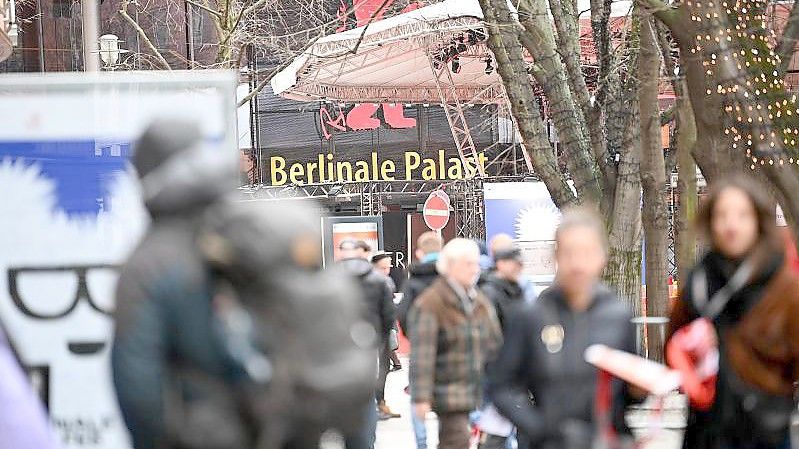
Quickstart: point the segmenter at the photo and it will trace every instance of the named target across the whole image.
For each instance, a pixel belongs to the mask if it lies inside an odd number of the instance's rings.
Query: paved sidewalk
[[[402,414],[401,418],[397,418],[379,422],[377,432],[376,449],[416,449],[410,417],[410,396],[404,393],[404,389],[408,384],[408,360],[402,359],[403,370],[389,373],[386,388],[386,401],[393,412]],[[684,401],[678,397],[671,397],[666,402],[660,426],[664,428],[658,432],[655,439],[644,445],[645,449],[679,449],[681,445],[682,426],[684,426],[683,407]],[[656,418],[647,411],[631,411],[629,418],[631,424],[645,433],[649,421]],[[428,437],[428,448],[433,449],[437,447],[437,421],[434,414],[430,414],[427,419]]]
[[[376,449],[415,449],[416,445],[410,417],[411,411],[410,396],[403,391],[408,384],[408,360],[402,358],[403,370],[389,373],[386,388],[386,402],[393,411],[402,415],[401,417],[378,422]],[[435,415],[431,413],[427,418],[428,440],[428,447],[432,449],[437,446],[437,422]]]

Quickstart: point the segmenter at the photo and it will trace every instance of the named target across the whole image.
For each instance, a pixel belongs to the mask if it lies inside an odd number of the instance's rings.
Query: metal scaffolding
[[[409,205],[416,211],[427,196],[435,190],[442,189],[449,195],[452,207],[453,217],[457,225],[456,232],[458,236],[479,239],[485,239],[485,218],[483,196],[484,183],[494,182],[531,181],[530,175],[521,175],[446,181],[435,180],[425,181],[376,181],[334,184],[330,183],[306,185],[270,186],[260,185],[239,187],[240,199],[247,201],[271,201],[292,199],[297,200],[316,200],[322,208],[329,210],[344,206],[344,211],[350,211],[354,214],[369,216],[379,215],[386,211],[385,204],[392,203]]]
[[[466,159],[467,152],[476,163],[478,159],[478,154],[469,129],[457,91],[457,87],[453,81],[449,65],[444,61],[437,60],[435,56],[428,51],[428,60],[433,73],[439,99],[444,110],[458,152],[464,167],[468,166]],[[480,164],[476,164],[480,177],[485,176],[484,168]]]

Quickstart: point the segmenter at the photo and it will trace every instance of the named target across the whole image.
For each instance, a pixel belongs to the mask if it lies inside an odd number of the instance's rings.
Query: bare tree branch
[[[152,42],[138,23],[131,17],[127,11],[127,7],[129,6],[129,1],[126,0],[121,3],[119,13],[136,31],[139,37],[158,60],[164,70],[171,70],[171,66],[169,64],[157,48],[153,44]]]
[[[217,11],[209,7],[193,1],[194,0],[185,0],[186,2],[203,10],[221,19],[222,15]]]

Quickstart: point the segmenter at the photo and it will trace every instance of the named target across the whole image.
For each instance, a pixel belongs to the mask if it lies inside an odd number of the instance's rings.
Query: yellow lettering
[[[395,180],[394,174],[396,169],[395,164],[392,160],[384,160],[381,165],[381,176],[382,180],[391,181]]]
[[[448,179],[455,180],[459,179],[463,179],[463,173],[461,161],[458,157],[452,157],[449,159],[450,165],[448,172]]]
[[[438,151],[439,167],[439,179],[446,179],[446,175],[445,172],[446,168],[445,161],[445,152],[444,150],[440,150]]]
[[[270,157],[271,181],[272,185],[277,186],[285,184],[287,180],[287,176],[285,171],[285,167],[286,163],[285,159],[281,157]]]
[[[425,165],[422,170],[422,180],[433,180],[437,179],[436,176],[436,165],[435,160],[426,157],[423,161]]]
[[[351,162],[337,162],[337,178],[338,182],[351,182],[353,175],[353,170]],[[343,174],[344,168],[346,168],[347,174],[346,178]]]
[[[466,178],[472,178],[476,175],[477,171],[476,165],[473,160],[474,159],[468,158],[466,158],[464,162],[465,168],[465,174]]]
[[[484,152],[480,152],[478,156],[480,165],[481,166],[484,171],[487,165],[487,158]],[[524,149],[521,150],[524,151]]]
[[[318,156],[319,177],[320,181],[318,182],[323,183],[328,181],[325,177],[325,168],[324,157],[325,156],[320,153]],[[332,178],[330,181],[333,182]]]
[[[379,179],[378,172],[379,168],[378,161],[378,156],[376,152],[372,152],[371,154],[372,168],[372,178],[373,180],[377,180]]]
[[[289,178],[292,184],[301,185],[303,184],[302,178],[304,170],[302,164],[297,163],[291,165],[289,173]]]
[[[307,181],[310,185],[314,183],[314,177],[313,173],[317,170],[317,163],[315,162],[309,162],[307,165]],[[324,182],[321,179],[321,166],[320,169],[320,182]]]
[[[408,180],[412,180],[412,171],[419,167],[421,160],[419,153],[415,152],[405,152],[405,170],[406,174],[405,179]]]
[[[355,176],[355,181],[369,181],[369,166],[367,162],[363,161],[357,161],[355,165],[356,165]]]
[[[335,179],[335,174],[332,161],[333,159],[333,155],[329,153],[327,155],[327,171],[330,183],[331,181],[332,183]]]

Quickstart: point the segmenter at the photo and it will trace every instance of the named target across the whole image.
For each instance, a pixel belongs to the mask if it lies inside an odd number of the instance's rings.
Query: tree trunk
[[[614,201],[614,213],[609,224],[609,243],[608,263],[604,273],[604,279],[617,293],[620,299],[627,304],[631,312],[636,316],[641,316],[641,265],[642,259],[641,232],[640,183],[638,172],[637,155],[629,153],[620,160],[618,179]]]
[[[668,299],[668,288],[667,284],[668,268],[667,252],[668,222],[668,207],[665,196],[667,184],[664,158],[660,132],[660,116],[658,104],[660,61],[660,55],[651,16],[647,14],[640,16],[640,38],[641,46],[638,60],[640,125],[641,129],[641,167],[640,174],[643,191],[643,202],[642,219],[645,239],[646,293],[647,315],[653,317],[661,317],[667,315]],[[650,325],[648,335],[649,356],[657,360],[662,360],[663,342],[655,328]]]
[[[582,200],[599,204],[602,192],[599,170],[591,148],[589,140],[579,120],[581,114],[571,93],[564,66],[556,50],[553,27],[548,14],[548,6],[545,0],[521,0],[518,6],[520,22],[529,38],[522,41],[540,69],[533,72],[536,82],[544,91],[549,103],[551,117],[566,156],[566,163],[578,194]],[[503,0],[495,0],[491,2],[498,11]]]
[[[610,216],[608,224],[609,236],[609,246],[608,263],[604,275],[605,281],[615,289],[619,296],[628,306],[635,316],[641,316],[641,183],[639,174],[640,168],[640,149],[638,139],[639,128],[637,122],[638,118],[635,88],[623,89],[633,95],[626,97],[632,100],[627,104],[632,112],[625,128],[625,138],[617,171],[617,181],[613,203],[613,212]]]
[[[578,115],[578,122],[585,128],[590,144],[594,158],[602,174],[602,179],[605,189],[614,184],[612,179],[615,174],[609,167],[602,123],[600,119],[600,109],[592,104],[589,91],[583,73],[581,59],[580,33],[578,20],[579,12],[572,9],[575,4],[570,0],[549,0],[550,8],[557,31],[557,37],[558,51],[564,63],[568,77],[569,88],[579,108],[575,108]]]
[[[799,195],[799,167],[791,163],[799,158],[799,147],[794,136],[784,131],[799,128],[795,99],[778,80],[772,79],[780,70],[775,53],[767,44],[768,32],[763,27],[749,26],[743,34],[730,34],[727,39],[702,40],[699,36],[724,35],[734,24],[747,26],[748,17],[765,15],[765,4],[753,2],[747,5],[749,10],[736,8],[727,9],[715,2],[707,3],[703,10],[700,3],[684,3],[674,9],[658,0],[638,0],[654,10],[658,18],[668,26],[679,43],[686,71],[688,86],[697,126],[701,130],[693,155],[708,182],[712,182],[721,175],[732,176],[737,172],[749,170],[751,166],[767,179],[779,198],[795,232],[799,232]],[[732,131],[725,135],[725,129],[733,127],[744,138],[732,148]],[[712,13],[715,28],[708,28],[701,17]],[[726,55],[713,63],[709,63],[713,55]],[[744,154],[747,150],[757,157],[757,162]],[[740,80],[734,88],[729,88],[730,80]],[[738,109],[725,112],[725,106]],[[784,113],[771,114],[782,109]],[[692,17],[701,19],[699,24]]]
[[[479,0],[485,16],[489,35],[488,44],[496,59],[498,73],[502,79],[510,104],[510,108],[523,140],[525,149],[529,154],[536,174],[546,186],[556,206],[561,208],[578,201],[559,170],[544,128],[533,89],[528,76],[522,48],[518,38],[517,22],[512,17],[506,2],[502,0]]]

